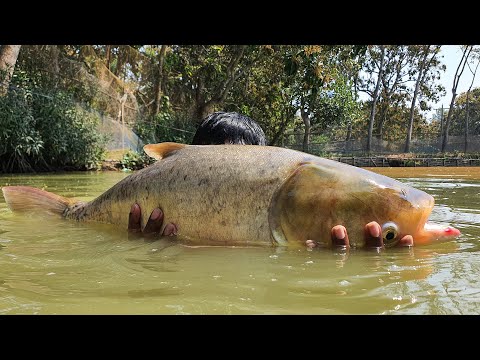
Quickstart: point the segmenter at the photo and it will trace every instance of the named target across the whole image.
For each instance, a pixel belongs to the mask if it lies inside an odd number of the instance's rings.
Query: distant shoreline
[[[357,157],[353,156],[329,157],[330,159],[351,165],[361,167],[466,167],[464,166],[473,167],[480,166],[480,158],[467,158],[459,156],[429,157],[416,157],[412,154],[408,154],[405,156],[400,155],[376,156],[363,156]]]

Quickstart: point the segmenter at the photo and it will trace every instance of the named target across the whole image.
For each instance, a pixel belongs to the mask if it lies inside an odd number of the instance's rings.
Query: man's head
[[[206,117],[199,126],[193,138],[192,145],[208,145],[231,144],[258,145],[266,145],[267,143],[265,135],[262,129],[255,121],[248,117],[235,112],[215,112]]]

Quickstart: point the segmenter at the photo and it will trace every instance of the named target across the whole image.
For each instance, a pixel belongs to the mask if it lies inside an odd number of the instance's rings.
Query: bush
[[[124,154],[122,159],[120,163],[122,170],[137,170],[145,167],[155,161],[146,154],[141,154],[137,152],[129,150],[128,152]]]
[[[99,120],[97,115],[84,110],[75,103],[72,98],[60,91],[50,92],[37,89],[33,92],[26,90],[10,90],[6,96],[0,98],[0,172],[15,172],[40,171],[56,169],[89,169],[96,168],[99,161],[103,159],[105,141],[104,137],[98,134],[97,125]]]
[[[6,96],[0,97],[0,172],[9,172],[18,171],[23,172],[32,171],[41,159],[41,153],[44,144],[40,133],[35,127],[35,120],[32,111],[31,104],[31,100],[28,95],[10,91]]]
[[[57,168],[91,169],[98,167],[98,163],[104,158],[105,152],[104,148],[106,140],[103,136],[99,135],[97,129],[100,120],[97,114],[85,111],[68,96],[65,93],[59,92],[48,98],[39,96],[34,97],[33,109],[36,116],[36,124],[37,128],[42,135],[44,146],[43,157],[48,164]]]

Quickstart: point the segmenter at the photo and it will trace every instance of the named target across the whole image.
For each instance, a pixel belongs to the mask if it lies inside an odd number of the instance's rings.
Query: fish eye
[[[395,245],[398,241],[398,228],[396,224],[392,222],[386,222],[382,227],[382,235],[385,248],[386,247],[390,247]]]

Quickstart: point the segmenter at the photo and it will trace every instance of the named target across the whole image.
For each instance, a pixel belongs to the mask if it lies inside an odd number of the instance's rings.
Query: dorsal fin
[[[181,149],[185,147],[187,145],[171,142],[164,142],[162,143],[145,145],[143,149],[144,149],[145,153],[151,157],[156,159],[159,160],[166,157],[167,155],[173,151]]]

